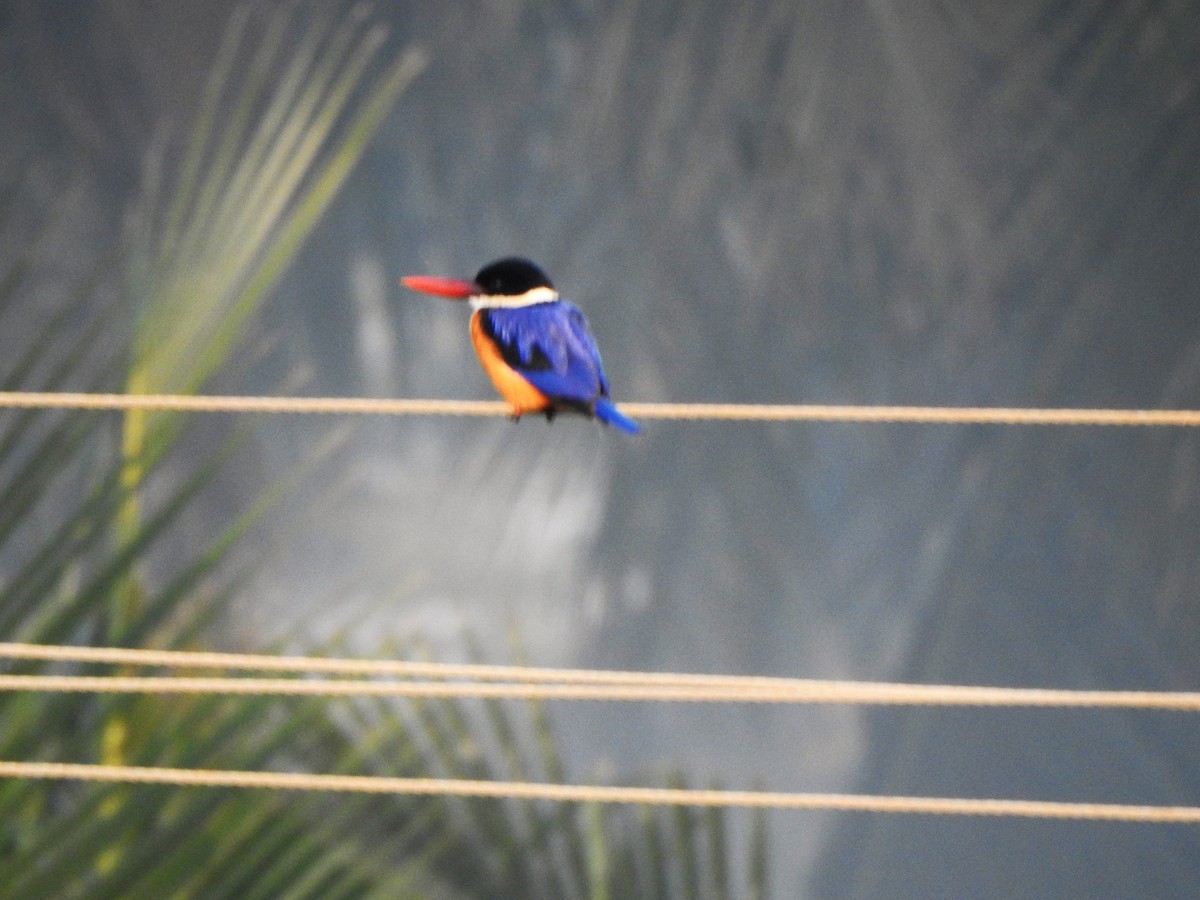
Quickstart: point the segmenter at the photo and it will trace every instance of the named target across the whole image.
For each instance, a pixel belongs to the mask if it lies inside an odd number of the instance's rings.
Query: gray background
[[[618,400],[1200,407],[1200,14],[1190,2],[613,2],[377,4],[394,47],[423,46],[432,56],[255,329],[272,347],[222,376],[211,390],[423,397],[491,397],[468,344],[464,309],[401,291],[400,274],[469,275],[489,259],[515,252],[537,259],[592,319]],[[1079,688],[1195,689],[1198,683],[1200,444],[1190,430],[650,423],[636,440],[583,421],[420,420],[364,424],[322,477],[320,516],[301,520],[284,555],[227,626],[229,641],[252,648],[302,627],[315,637],[346,627],[364,654],[388,637],[421,634],[443,659],[461,657],[470,638],[504,661],[514,627],[533,664]],[[1200,804],[1195,723],[1186,714],[691,707],[588,705],[554,709],[576,781],[680,769],[692,780],[735,787]],[[72,196],[61,262],[120,231],[153,139],[185,129],[231,4],[8,2],[0,3],[0,163],[44,204]],[[942,897],[1195,896],[1200,890],[1196,830],[1185,827],[784,813],[771,817],[777,896]],[[287,469],[324,421],[264,422],[254,463],[230,481],[230,497]],[[223,525],[229,513],[218,501],[193,526],[199,535]]]

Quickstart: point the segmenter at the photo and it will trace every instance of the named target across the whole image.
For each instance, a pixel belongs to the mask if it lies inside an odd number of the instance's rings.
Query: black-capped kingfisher
[[[542,413],[550,421],[558,411],[572,411],[591,416],[631,434],[641,430],[636,422],[620,413],[609,397],[609,387],[595,339],[581,309],[562,299],[543,270],[524,258],[510,257],[487,264],[470,280],[412,275],[401,280],[406,287],[420,292],[460,300],[468,300],[473,311],[470,321],[470,337],[481,363],[502,398],[509,403],[514,419],[528,413]]]

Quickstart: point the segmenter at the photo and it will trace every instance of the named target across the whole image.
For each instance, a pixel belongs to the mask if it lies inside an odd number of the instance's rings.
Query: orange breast
[[[549,399],[505,362],[496,344],[485,332],[480,321],[481,312],[475,311],[470,320],[470,333],[473,344],[484,370],[503,399],[513,407],[513,414],[518,416],[523,414],[537,412],[547,409],[551,405]]]

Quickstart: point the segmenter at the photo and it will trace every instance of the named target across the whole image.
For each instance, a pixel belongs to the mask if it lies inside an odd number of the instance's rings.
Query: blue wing
[[[516,308],[495,308],[484,311],[484,327],[496,342],[505,361],[550,399],[592,411],[596,400],[609,392],[595,340],[583,313],[571,303],[562,300]]]

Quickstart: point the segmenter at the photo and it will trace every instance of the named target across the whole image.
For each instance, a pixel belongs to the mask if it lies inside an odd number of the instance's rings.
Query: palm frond
[[[0,783],[0,896],[241,898],[487,896],[600,898],[735,893],[722,815],[424,797],[379,797],[6,781]],[[250,320],[335,197],[373,134],[424,60],[415,52],[389,55],[381,32],[362,16],[327,13],[299,26],[290,5],[257,18],[250,3],[235,12],[215,58],[193,129],[175,158],[165,138],[143,188],[143,200],[119,249],[99,256],[91,270],[35,330],[0,374],[8,389],[57,389],[66,385],[144,392],[194,392],[229,363]],[[180,524],[239,453],[241,434],[205,454],[180,452],[189,427],[180,416],[137,412],[125,414],[0,413],[0,640],[179,646],[201,641],[206,626],[247,584],[262,556],[236,567],[231,555],[308,470],[302,467],[243,503],[216,534],[178,553]],[[568,776],[544,705],[437,701],[333,703],[299,698],[32,695],[0,694],[0,757],[15,759],[105,760],[139,765],[239,769],[284,767],[361,774],[562,781]],[[44,230],[32,229],[0,263],[0,321],[24,314],[26,285],[42,263]],[[136,313],[129,332],[107,301],[116,287]],[[168,572],[149,575],[148,559],[167,545],[175,558]],[[14,187],[0,193],[0,235],[9,227]],[[48,664],[21,663],[13,671],[50,671]]]

